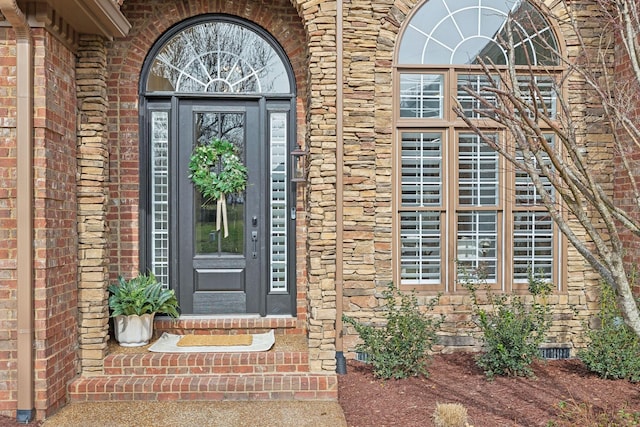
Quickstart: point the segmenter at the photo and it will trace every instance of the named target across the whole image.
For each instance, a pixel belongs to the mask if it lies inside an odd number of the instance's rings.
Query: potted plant
[[[176,319],[179,315],[179,306],[174,290],[166,289],[157,280],[154,274],[150,272],[146,274],[141,273],[127,281],[120,275],[117,283],[109,286],[109,305],[114,322],[115,337],[120,345],[128,347],[142,346],[148,344],[153,332],[153,320],[156,313],[165,314]]]

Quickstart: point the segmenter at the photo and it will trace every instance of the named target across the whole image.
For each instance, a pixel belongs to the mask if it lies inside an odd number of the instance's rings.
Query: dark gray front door
[[[177,273],[179,296],[182,312],[186,314],[223,314],[264,313],[266,297],[265,285],[267,272],[266,239],[266,214],[265,185],[267,181],[266,168],[265,137],[261,132],[259,105],[257,101],[182,100],[179,107],[177,156],[176,231],[174,243],[177,256]],[[228,237],[224,237],[223,230],[216,231],[216,218],[218,214],[215,203],[204,205],[200,194],[189,179],[188,165],[193,147],[197,144],[209,142],[214,137],[223,138],[233,143],[248,172],[247,188],[243,195],[227,196]]]

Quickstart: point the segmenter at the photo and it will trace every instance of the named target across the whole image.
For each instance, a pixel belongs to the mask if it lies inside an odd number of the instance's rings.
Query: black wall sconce
[[[305,183],[306,181],[307,164],[308,151],[304,150],[298,144],[295,149],[290,152],[291,166],[290,170],[291,172],[291,182],[298,183]]]

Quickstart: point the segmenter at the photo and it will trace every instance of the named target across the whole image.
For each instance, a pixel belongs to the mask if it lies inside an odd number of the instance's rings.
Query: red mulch
[[[595,419],[603,413],[614,414],[622,409],[626,415],[636,413],[640,417],[640,385],[623,380],[605,380],[589,372],[579,360],[558,360],[534,363],[535,378],[510,378],[500,377],[490,382],[475,364],[474,355],[467,353],[455,353],[447,355],[436,355],[429,366],[430,378],[414,377],[401,380],[378,380],[373,377],[370,366],[354,361],[349,361],[346,375],[339,376],[339,401],[344,410],[349,427],[418,426],[433,426],[432,417],[437,403],[460,403],[467,409],[469,424],[476,427],[537,426],[591,426],[610,425],[631,426],[640,425],[640,418],[622,424],[598,424]],[[560,410],[561,402],[567,403],[564,409]]]

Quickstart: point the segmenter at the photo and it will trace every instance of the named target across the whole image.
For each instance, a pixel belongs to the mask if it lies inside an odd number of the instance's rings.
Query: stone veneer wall
[[[382,291],[393,278],[392,239],[396,238],[393,228],[393,187],[396,173],[392,163],[394,158],[392,65],[401,27],[413,9],[422,3],[412,0],[379,1],[353,0],[344,4],[344,38],[345,112],[344,123],[345,179],[344,198],[344,312],[361,320],[378,323],[385,319],[380,307]],[[583,346],[583,323],[596,308],[598,278],[576,251],[569,247],[563,262],[567,267],[567,277],[563,284],[565,291],[551,297],[550,301],[554,306],[554,320],[549,339],[551,346],[568,344],[574,347]],[[471,318],[469,297],[463,294],[444,294],[435,312],[446,314],[447,320],[443,327],[441,341],[446,352],[456,348],[470,350],[478,348],[469,323]],[[594,133],[592,128],[582,134],[596,167],[603,177],[611,177],[611,165],[610,141],[603,126]],[[582,35],[588,44],[594,45],[598,42],[597,5],[591,2],[571,2],[576,5],[575,14],[583,29]],[[568,82],[567,91],[571,104],[575,107],[573,119],[584,124],[593,101],[578,78],[574,75]],[[576,39],[569,28],[562,27],[567,56],[575,58],[578,53]],[[358,339],[352,327],[345,328],[345,351],[353,351]],[[419,295],[419,301],[425,303],[434,296]]]
[[[78,226],[78,284],[79,294],[78,313],[80,360],[83,373],[101,372],[104,358],[107,353],[107,344],[109,329],[109,314],[107,298],[108,274],[108,230],[106,217],[107,213],[109,166],[109,156],[107,144],[107,111],[108,105],[106,89],[107,67],[106,47],[102,38],[97,36],[82,36],[79,42],[76,69],[78,108],[77,162]]]

